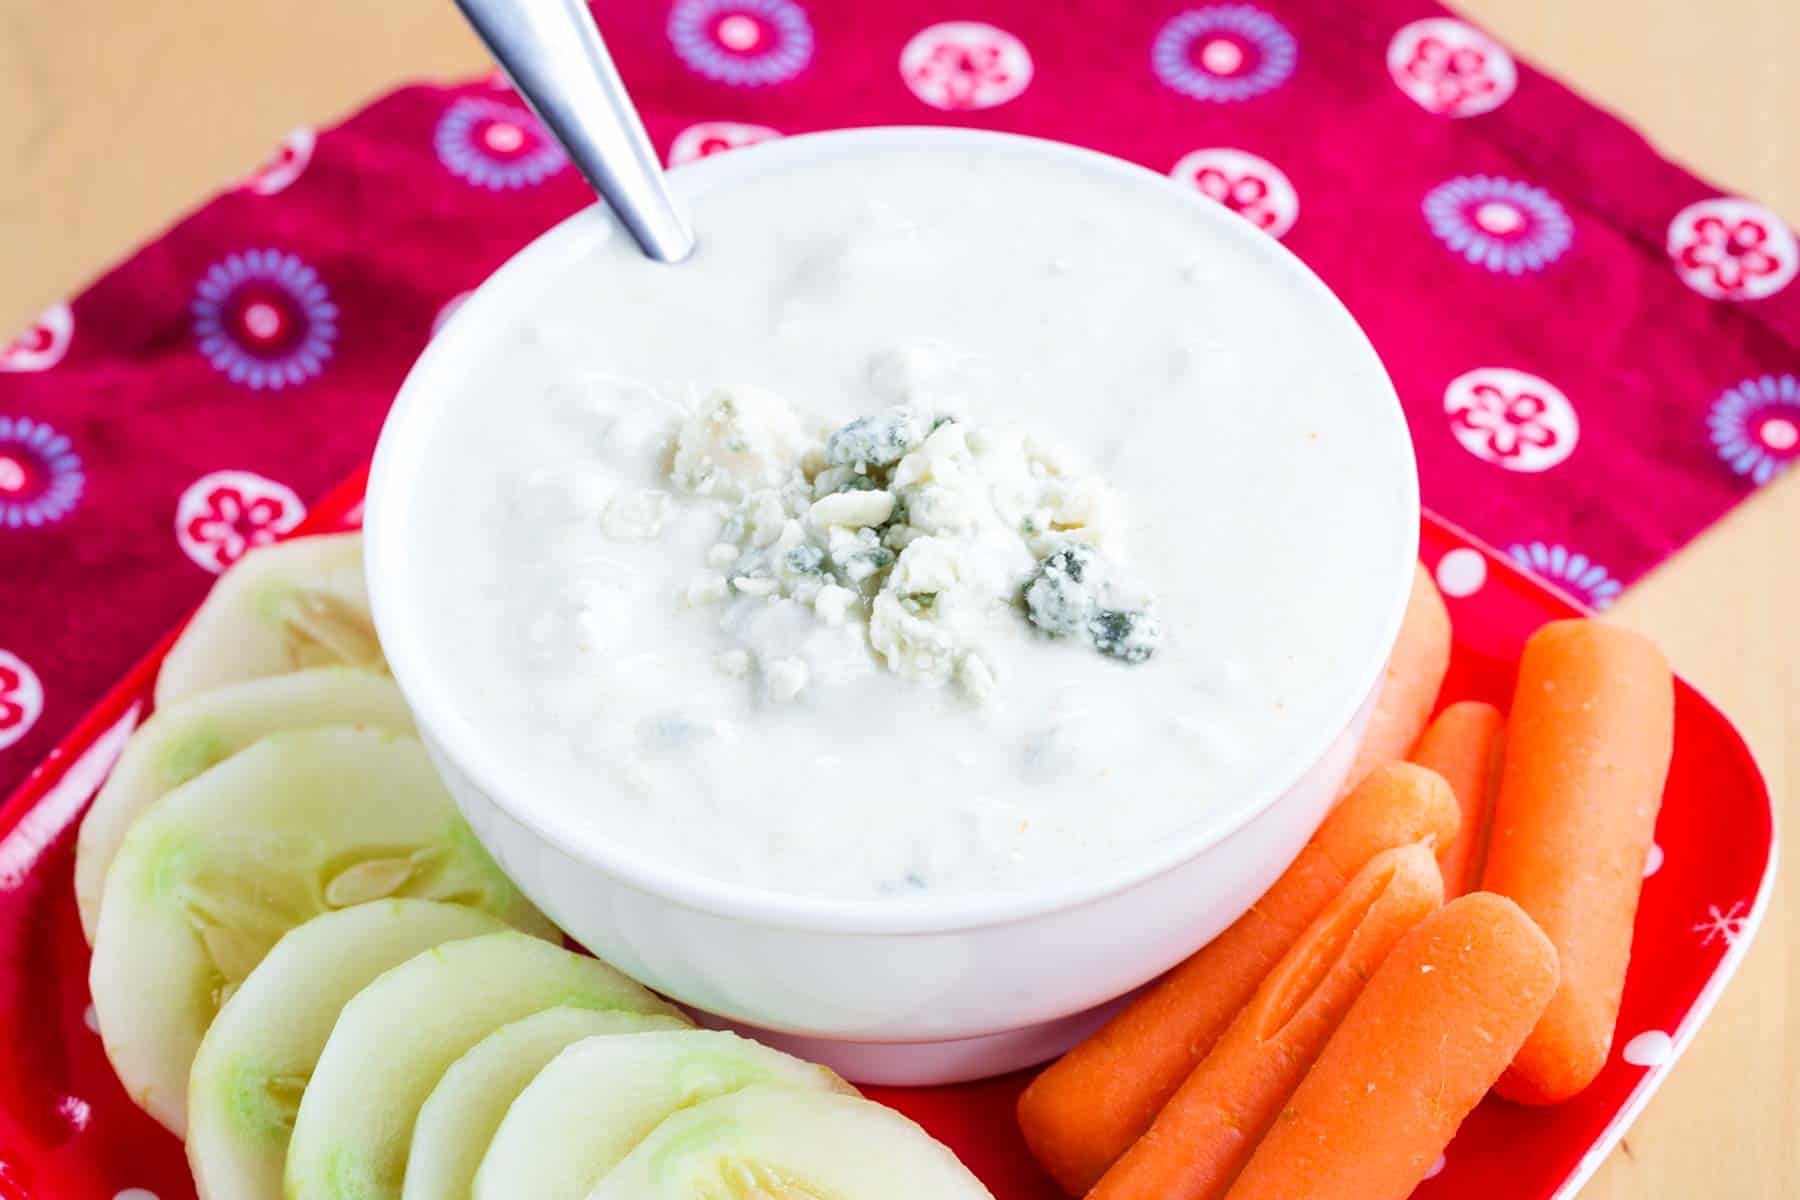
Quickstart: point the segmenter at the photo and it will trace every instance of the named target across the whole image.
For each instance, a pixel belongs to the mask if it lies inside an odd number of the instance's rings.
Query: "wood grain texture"
[[[9,330],[72,291],[214,190],[260,161],[280,135],[298,123],[329,123],[376,92],[408,79],[473,73],[486,61],[445,0],[190,0],[169,4],[95,0],[5,0],[0,14],[0,328]],[[1529,58],[1644,129],[1662,150],[1731,189],[1754,195],[1800,222],[1800,69],[1800,3],[1795,0],[1464,0],[1464,9]],[[1793,888],[1783,885],[1742,973],[1643,1118],[1583,1195],[1590,1200],[1683,1200],[1695,1196],[1788,1200],[1800,1193],[1800,956],[1789,947],[1799,919]],[[1615,610],[1619,619],[1660,639],[1679,668],[1736,717],[1754,745],[1782,806],[1788,863],[1800,862],[1800,570],[1800,472],[1748,503],[1629,594]]]

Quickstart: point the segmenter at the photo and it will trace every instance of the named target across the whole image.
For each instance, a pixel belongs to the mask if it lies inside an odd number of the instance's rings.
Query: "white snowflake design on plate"
[[[77,1132],[85,1130],[91,1121],[92,1113],[91,1105],[81,1098],[70,1095],[60,1099],[56,1106],[56,1111]]]
[[[1299,212],[1299,198],[1288,176],[1268,160],[1234,148],[1207,148],[1186,154],[1171,171],[1171,177],[1192,187],[1214,201],[1222,204],[1277,239],[1292,229]]]
[[[1190,10],[1171,18],[1156,34],[1151,51],[1152,68],[1159,79],[1169,88],[1198,100],[1227,103],[1246,100],[1270,92],[1287,82],[1297,68],[1298,42],[1286,26],[1262,9],[1246,4],[1225,4]]]
[[[1445,391],[1444,404],[1452,434],[1463,448],[1476,457],[1514,472],[1531,473],[1546,471],[1568,459],[1579,439],[1579,425],[1575,409],[1560,389],[1540,377],[1511,368],[1485,367],[1472,370],[1452,380]]]
[[[15,337],[0,348],[0,372],[26,373],[44,371],[54,366],[63,359],[73,338],[74,322],[72,311],[67,304],[57,304],[48,309]]]
[[[690,125],[678,133],[672,141],[668,154],[668,166],[674,167],[722,152],[779,138],[780,132],[766,125],[726,121],[711,121]]]
[[[259,195],[270,196],[283,191],[298,179],[310,163],[316,146],[316,134],[311,128],[301,127],[292,131],[281,139],[274,153],[249,176],[244,185],[248,190]]]
[[[298,525],[305,515],[305,506],[292,488],[257,474],[240,470],[222,470],[209,473],[185,488],[177,503],[174,525],[177,544],[194,563],[215,574],[233,565],[251,549],[271,543]]]
[[[1456,118],[1472,117],[1495,110],[1512,96],[1517,86],[1517,66],[1509,53],[1489,36],[1466,23],[1448,18],[1431,18],[1407,24],[1397,32],[1387,47],[1387,64],[1391,78],[1401,91],[1430,113]]]
[[[666,32],[678,56],[697,74],[732,86],[759,87],[781,83],[798,75],[812,60],[815,36],[806,11],[792,0],[677,0],[670,12]]]
[[[1562,204],[1542,188],[1521,181],[1486,175],[1456,177],[1431,189],[1421,205],[1426,222],[1435,236],[1470,263],[1494,272],[1516,276],[1539,271],[1563,256],[1573,242],[1574,226]]]
[[[44,694],[40,680],[31,667],[11,651],[0,649],[0,750],[10,746],[24,737],[37,721],[43,710]]]
[[[1743,934],[1749,919],[1748,907],[1741,901],[1736,901],[1728,909],[1722,910],[1716,905],[1709,905],[1705,919],[1691,927],[1693,932],[1700,935],[1701,945],[1706,946],[1722,940],[1728,948],[1736,945],[1738,940]]]
[[[480,96],[462,96],[453,101],[439,118],[432,140],[438,160],[450,173],[473,186],[496,192],[532,187],[567,167],[567,155],[543,130],[529,110],[515,104]]]
[[[1595,610],[1605,610],[1619,596],[1623,586],[1605,567],[1580,553],[1571,551],[1559,544],[1551,544],[1535,540],[1528,543],[1516,543],[1508,547],[1507,553],[1517,564],[1563,588]]]
[[[0,415],[0,527],[7,529],[37,528],[59,522],[79,505],[87,481],[81,459],[73,449],[70,439],[45,423],[29,417]]]
[[[1744,381],[1722,393],[1711,406],[1707,420],[1711,441],[1718,455],[1733,471],[1760,486],[1774,479],[1800,458],[1800,378],[1790,374],[1766,375]]]
[[[300,384],[320,374],[331,356],[338,334],[338,309],[317,272],[294,254],[271,248],[235,252],[211,267],[199,282],[191,308],[198,347],[213,367],[233,381],[257,390],[277,390]]]
[[[1034,70],[1032,59],[1024,43],[1007,31],[983,22],[957,21],[932,25],[911,37],[901,52],[899,67],[904,82],[920,101],[943,111],[971,111],[995,107],[1016,98],[1029,86]]]
[[[1667,251],[1681,280],[1694,290],[1712,299],[1741,301],[1765,299],[1786,288],[1800,270],[1800,247],[1793,232],[1773,211],[1746,199],[1722,197],[1695,202],[1680,211],[1672,220],[1667,233]]]

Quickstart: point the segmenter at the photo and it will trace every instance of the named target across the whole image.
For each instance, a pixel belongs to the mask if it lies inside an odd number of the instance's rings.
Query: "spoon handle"
[[[456,0],[460,9],[527,102],[649,257],[672,263],[685,259],[694,249],[694,234],[671,200],[655,151],[583,0]]]

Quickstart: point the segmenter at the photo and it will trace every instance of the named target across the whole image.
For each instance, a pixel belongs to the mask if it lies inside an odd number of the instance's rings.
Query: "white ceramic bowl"
[[[862,1082],[927,1083],[979,1077],[1038,1061],[1058,1052],[1091,1025],[1106,1004],[1169,967],[1238,917],[1284,868],[1327,811],[1350,762],[1405,607],[1411,559],[1383,566],[1392,600],[1385,619],[1340,655],[1342,707],[1337,719],[1311,732],[1253,796],[1128,864],[1048,890],[921,903],[843,902],[755,891],[702,877],[635,854],[575,815],[541,804],[511,781],[504,750],[460,718],[407,607],[408,492],[435,408],[483,354],[489,337],[573,257],[603,237],[621,236],[609,214],[596,206],[572,217],[522,251],[473,294],[420,358],[402,388],[380,440],[366,505],[367,567],[376,622],[393,669],[450,789],[476,832],[519,886],[573,937],[638,979],[693,1008],[827,1063]],[[1371,347],[1338,301],[1294,256],[1235,215],[1195,199],[1196,218],[1211,236],[1237,243],[1292,295],[1296,319],[1306,321],[1342,402],[1365,409],[1410,471],[1411,449],[1398,401]],[[1178,186],[1135,165],[1058,144],[1001,134],[918,128],[852,131],[787,139],[708,158],[672,173],[674,191],[684,198],[802,158],[975,138],[994,154],[1058,156],[1117,179],[1119,188]],[[1416,487],[1395,517],[1416,538]]]

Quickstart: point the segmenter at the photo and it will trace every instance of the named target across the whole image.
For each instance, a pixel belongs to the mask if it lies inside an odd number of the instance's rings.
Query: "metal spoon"
[[[655,152],[584,0],[456,0],[460,9],[528,104],[632,235],[646,255],[671,264],[685,259],[693,250],[696,238],[683,215],[674,208]]]

